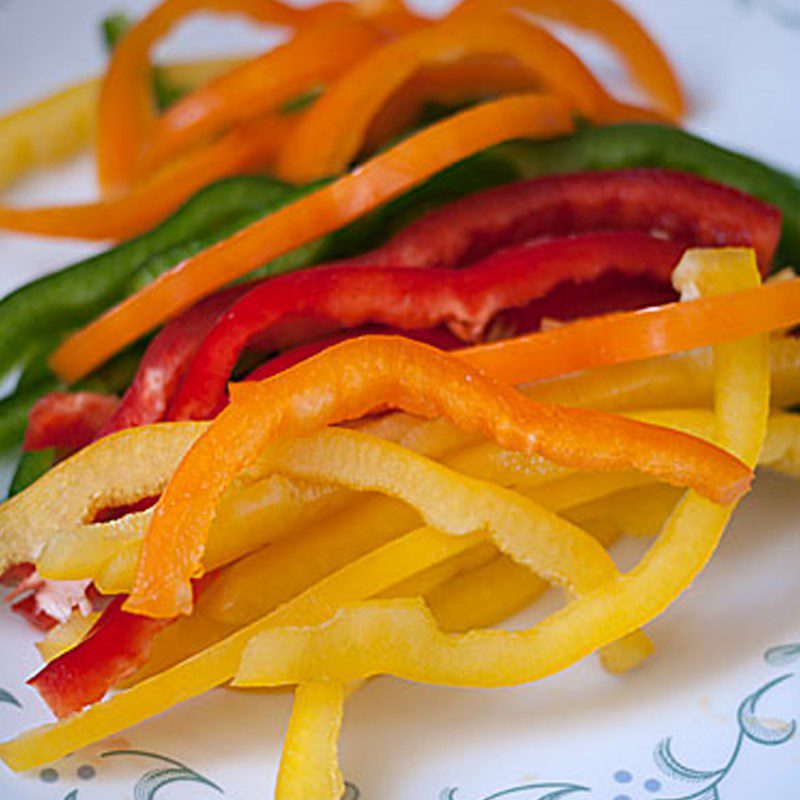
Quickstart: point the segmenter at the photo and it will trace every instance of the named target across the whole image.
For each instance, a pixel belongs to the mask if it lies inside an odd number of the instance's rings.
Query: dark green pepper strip
[[[19,341],[36,344],[63,334],[71,329],[89,321],[126,296],[141,270],[146,270],[148,281],[173,266],[193,248],[202,249],[234,232],[252,220],[296,198],[303,191],[281,182],[263,178],[233,178],[212,185],[197,194],[170,218],[150,232],[94,257],[25,285],[0,301],[0,378],[4,377],[16,366],[24,362],[29,354],[20,350]]]
[[[498,146],[494,152],[515,166],[518,177],[531,177],[547,174],[640,167],[659,167],[692,173],[739,189],[779,207],[783,215],[783,233],[776,259],[776,265],[800,264],[800,182],[795,178],[757,160],[723,148],[677,128],[650,124],[622,124],[602,128],[586,127],[570,136],[545,142],[522,142]]]

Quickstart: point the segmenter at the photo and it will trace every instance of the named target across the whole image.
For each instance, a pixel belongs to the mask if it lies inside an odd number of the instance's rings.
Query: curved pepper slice
[[[204,296],[295,247],[342,226],[452,164],[495,143],[521,137],[553,136],[573,129],[568,107],[560,100],[538,96],[521,96],[488,104],[472,109],[431,127],[362,165],[358,170],[306,196],[180,264],[76,334],[55,351],[50,363],[57,373],[73,381],[140,336]]]
[[[511,449],[541,454],[560,463],[583,468],[607,470],[636,468],[672,483],[689,483],[720,502],[731,502],[748,489],[750,474],[737,460],[718,450],[686,437],[585,410],[539,406],[515,391],[473,372],[456,359],[422,345],[398,338],[367,337],[340,344],[265,382],[239,385],[231,403],[216,419],[175,472],[156,509],[143,549],[136,583],[126,605],[127,610],[154,616],[174,616],[192,609],[188,581],[196,574],[215,509],[230,482],[275,438],[304,435],[332,423],[357,418],[387,403],[423,417],[445,416],[464,431],[481,433]]]
[[[271,630],[260,634],[246,649],[236,681],[243,685],[270,685],[317,680],[347,681],[385,672],[418,681],[451,685],[498,686],[533,680],[556,672],[661,613],[704,567],[717,545],[733,508],[718,506],[690,491],[672,514],[652,549],[634,569],[587,597],[575,600],[529,631],[509,634],[497,631],[472,632],[468,637],[448,636],[439,630],[422,602],[374,603],[348,609],[322,628]],[[716,406],[720,439],[753,465],[763,442],[768,411],[769,367],[766,336],[716,347]],[[743,251],[699,251],[678,270],[677,284],[686,291],[712,294],[758,283],[754,261]]]
[[[611,98],[578,57],[542,28],[504,13],[488,14],[470,14],[456,16],[407,35],[382,47],[361,61],[325,92],[322,98],[311,108],[283,153],[278,165],[278,174],[289,181],[304,182],[344,172],[359,153],[371,121],[383,105],[399,87],[423,67],[475,55],[495,54],[512,56],[531,72],[530,88],[542,85],[546,91],[562,98],[590,120],[607,122],[648,116],[622,107]]]
[[[23,208],[0,206],[0,228],[35,234],[93,239],[124,239],[145,231],[160,222],[194,194],[208,184],[228,176],[249,172],[270,165],[297,123],[288,117],[276,116],[242,123],[205,147],[191,152],[120,194],[89,203],[60,206]]]
[[[684,249],[681,245],[637,233],[611,234],[602,233],[533,243],[503,250],[463,270],[383,268],[367,269],[334,266],[295,273],[265,281],[232,305],[199,347],[173,402],[170,414],[171,419],[204,419],[212,417],[225,403],[227,383],[244,348],[252,339],[268,343],[275,327],[291,316],[320,317],[346,328],[373,322],[414,330],[446,324],[466,340],[477,338],[498,311],[543,297],[561,282],[589,282],[608,272],[618,271],[626,275],[645,275],[666,284]]]
[[[598,229],[640,230],[707,247],[738,245],[754,247],[763,274],[767,273],[781,234],[781,215],[777,208],[737,190],[690,174],[662,169],[635,168],[550,176],[511,183],[465,196],[426,214],[410,224],[380,248],[347,260],[348,264],[400,267],[461,267],[504,247],[544,235],[554,236]]]
[[[30,170],[51,165],[76,154],[91,143],[95,128],[97,103],[101,80],[93,78],[68,87],[19,110],[0,118],[0,188],[5,186]],[[240,63],[237,59],[214,59],[166,64],[160,68],[168,82],[191,88],[195,87],[231,69]]]
[[[156,113],[150,90],[150,54],[155,44],[186,16],[199,11],[210,11],[244,14],[256,21],[296,28],[311,14],[274,0],[166,0],[130,29],[114,49],[108,71],[102,83],[98,110],[96,158],[100,183],[104,189],[122,189],[129,183],[137,158],[155,120]]]
[[[225,310],[249,289],[245,285],[218,292],[202,301],[167,324],[152,341],[143,355],[133,381],[115,412],[99,431],[98,436],[102,437],[116,431],[157,422],[165,418],[168,406],[188,364],[200,343],[212,328]]]
[[[647,31],[632,14],[612,0],[582,0],[578,2],[566,2],[560,0],[467,0],[459,7],[465,11],[472,9],[498,10],[498,7],[526,12],[551,19],[597,35],[614,48],[624,61],[630,74],[638,83],[657,103],[664,114],[674,121],[679,121],[685,112],[685,100],[678,80],[667,58]]]
[[[261,115],[274,113],[286,102],[317,86],[327,83],[366,55],[385,39],[372,25],[354,18],[338,19],[302,30],[290,41],[246,63],[200,88],[177,102],[157,120],[143,152],[137,174],[148,174],[182,152],[233,125]]]
[[[456,351],[455,355],[500,380],[514,384],[540,380],[596,367],[614,365],[661,356],[751,336],[796,325],[800,319],[800,278],[742,290],[716,297],[703,297],[691,302],[674,303],[634,312],[623,312],[581,320],[553,329]]]

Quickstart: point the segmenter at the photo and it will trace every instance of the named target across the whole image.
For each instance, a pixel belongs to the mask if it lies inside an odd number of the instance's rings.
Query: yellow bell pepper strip
[[[76,646],[86,636],[100,616],[100,612],[94,612],[84,615],[80,609],[75,609],[67,620],[51,629],[42,640],[35,644],[44,662],[49,662]]]
[[[51,236],[61,236],[95,240],[124,239],[146,231],[166,218],[190,197],[206,185],[228,176],[252,172],[270,167],[297,124],[295,119],[287,116],[273,116],[242,123],[205,147],[192,151],[123,192],[98,201],[72,205],[23,208],[0,206],[0,229]]]
[[[376,674],[391,674],[428,683],[484,687],[516,684],[550,675],[658,615],[690,583],[712,556],[734,507],[719,506],[689,491],[671,516],[658,539],[637,567],[586,597],[576,599],[527,632],[508,634],[495,631],[472,632],[467,638],[442,633],[422,602],[383,601],[363,604],[342,612],[322,627],[273,629],[262,633],[247,646],[236,680],[236,685],[278,685],[314,680],[352,681]],[[755,463],[763,441],[769,407],[768,342],[764,335],[715,348],[716,404],[720,439],[751,464]],[[686,293],[717,293],[759,283],[753,254],[742,250],[695,251],[676,272],[676,285]]]
[[[234,676],[244,647],[255,634],[269,626],[279,624],[314,624],[331,616],[344,604],[384,592],[415,574],[471,548],[483,538],[479,535],[452,536],[425,529],[396,540],[352,563],[292,600],[271,614],[244,628],[206,650],[168,670],[60,722],[39,727],[0,745],[0,756],[13,770],[23,770],[51,762],[82,747],[108,736],[228,681]]]
[[[260,116],[275,114],[284,103],[317,86],[327,84],[379,45],[386,38],[367,22],[352,18],[336,19],[302,30],[288,42],[220,77],[181,99],[159,117],[145,146],[137,170],[139,176],[149,174],[182,153],[234,125]]]
[[[173,475],[156,508],[143,548],[137,578],[125,610],[152,616],[172,617],[191,610],[190,580],[199,568],[209,527],[221,497],[239,472],[256,462],[260,453],[279,436],[302,436],[330,424],[362,416],[387,404],[423,416],[443,416],[467,432],[479,432],[508,448],[532,454],[537,453],[568,466],[609,471],[634,468],[677,485],[689,484],[719,502],[732,502],[748,489],[751,472],[727,453],[691,437],[589,410],[537,405],[514,390],[471,370],[460,360],[422,344],[399,338],[374,336],[346,341],[284,372],[263,381],[232,386],[232,403],[212,422]]]
[[[559,0],[466,0],[458,10],[485,9],[495,11],[504,9],[527,12],[575,27],[590,34],[594,34],[613,47],[625,63],[629,73],[643,90],[651,96],[663,114],[673,121],[679,122],[686,110],[686,102],[678,79],[668,60],[656,42],[632,14],[612,0],[583,0],[579,2],[566,2]]]
[[[10,499],[0,507],[0,528],[4,532],[0,544],[0,572],[12,564],[28,562],[35,563],[44,547],[53,535],[80,524],[90,522],[98,510],[135,502],[144,497],[159,495],[166,481],[202,428],[189,424],[174,428],[167,426],[145,428],[123,431],[87,447],[71,458],[57,465],[26,490]],[[77,458],[80,467],[77,471],[72,465]],[[125,453],[124,466],[119,457]]]
[[[91,144],[95,129],[97,100],[99,95],[100,78],[92,78],[75,84],[0,118],[0,188],[4,187],[33,169],[50,166],[74,155]],[[162,68],[165,77],[172,83],[189,88],[193,88],[239,65],[239,59],[216,59],[165,64]]]
[[[142,146],[154,124],[156,113],[150,89],[150,54],[155,44],[186,16],[199,11],[212,11],[244,14],[256,21],[296,28],[310,15],[275,0],[166,0],[125,33],[115,48],[101,87],[98,110],[96,155],[99,181],[104,190],[120,190],[129,183]]]
[[[531,74],[529,89],[538,86],[563,99],[584,116],[595,122],[618,120],[637,116],[612,99],[577,56],[542,28],[508,14],[468,13],[455,16],[390,42],[362,60],[326,91],[308,113],[279,161],[278,175],[287,180],[300,183],[344,172],[361,150],[369,125],[379,110],[402,85],[423,67],[460,60],[466,57],[491,54],[514,57]]]
[[[554,98],[526,95],[489,103],[458,114],[419,133],[361,165],[359,169],[285,207],[180,264],[65,341],[54,353],[50,364],[57,373],[71,381],[195,301],[279,255],[350,222],[448,166],[497,143],[516,138],[554,136],[574,128],[567,104]]]
[[[344,701],[344,689],[341,684],[323,683],[311,683],[298,686],[295,692],[293,708],[282,753],[274,800],[341,800],[344,790],[344,781],[338,765],[338,740],[342,721]]]
[[[570,521],[597,536],[599,531],[640,538],[652,538],[659,534],[665,521],[680,498],[680,491],[662,484],[654,484],[649,486],[630,489],[607,496],[568,510],[564,515]]]
[[[204,558],[204,566],[208,571],[224,565],[259,547],[312,525],[351,502],[354,493],[329,484],[322,485],[271,475],[264,480],[238,485],[223,500],[215,517]],[[103,594],[128,593],[132,587],[143,537],[153,515],[150,509],[104,523],[79,521],[93,518],[93,511],[88,506],[63,522],[64,527],[50,537],[36,561],[40,574],[51,579],[91,579]],[[441,420],[424,421],[397,414],[360,422],[360,428],[434,458],[440,458],[453,449],[464,445],[465,434]],[[75,455],[62,469],[69,472],[64,480],[77,486],[86,481],[84,473],[96,457],[95,450],[101,449],[107,452],[106,480],[109,485],[125,482],[129,474],[126,463],[140,452],[135,446],[136,433],[123,440],[102,440],[87,451]],[[168,436],[175,435],[176,461],[184,451],[187,434],[180,424],[160,427],[160,440],[165,448]],[[152,485],[166,485],[175,463],[154,460],[149,478]],[[29,489],[29,507],[46,506],[51,502],[38,493],[48,494],[48,483]],[[0,506],[0,526],[4,523],[4,513],[13,512],[13,507]],[[148,497],[149,485],[142,487],[140,497]],[[127,489],[131,495],[136,494],[136,487],[130,484]],[[193,427],[196,436],[206,426]]]

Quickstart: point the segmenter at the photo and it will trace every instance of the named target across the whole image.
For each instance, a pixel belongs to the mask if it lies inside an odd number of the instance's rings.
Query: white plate
[[[762,477],[755,492],[743,505],[711,566],[667,614],[649,627],[659,650],[646,667],[621,680],[604,675],[593,658],[539,684],[501,691],[442,690],[385,679],[371,683],[348,702],[341,756],[352,799],[360,794],[366,800],[552,800],[574,796],[605,800],[668,798],[700,800],[789,800],[800,796],[800,746],[793,719],[800,714],[800,547],[798,486],[784,479]],[[1,800],[152,800],[266,797],[274,779],[282,737],[290,709],[290,696],[218,690],[43,770],[17,776],[0,766]],[[639,0],[632,4],[674,57],[693,99],[692,129],[800,172],[800,92],[800,4],[795,0],[675,0],[661,4]],[[0,0],[0,108],[9,107],[101,67],[95,24],[103,12],[125,6],[140,11],[148,2],[103,0]],[[5,739],[50,716],[26,680],[39,666],[32,632],[10,613],[1,612],[0,627],[4,655],[0,661],[0,738]],[[90,250],[89,246],[0,236],[0,290],[4,291]],[[14,198],[74,197],[91,192],[90,174],[84,163],[29,182]],[[235,25],[194,25],[186,50],[263,41]]]

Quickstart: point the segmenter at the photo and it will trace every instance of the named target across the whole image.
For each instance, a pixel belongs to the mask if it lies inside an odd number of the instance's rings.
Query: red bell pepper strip
[[[120,403],[119,398],[111,395],[89,392],[68,393],[62,392],[52,392],[42,397],[35,403],[30,412],[23,447],[25,451],[40,450],[50,448],[72,451],[80,448],[92,441],[99,430],[112,418]]]
[[[464,270],[437,269],[415,270],[393,268],[373,269],[332,266],[282,276],[263,282],[233,305],[205,339],[185,374],[169,415],[173,419],[206,419],[218,412],[226,401],[225,388],[242,350],[256,335],[262,343],[271,329],[287,317],[315,315],[349,328],[374,321],[410,330],[446,324],[465,340],[474,340],[498,311],[539,298],[564,281],[585,282],[614,269],[632,275],[646,274],[667,283],[684,249],[683,245],[635,232],[590,234],[569,238],[535,242],[501,251]]]
[[[102,698],[109,689],[131,674],[148,659],[154,635],[168,625],[172,620],[156,620],[124,612],[121,607],[124,598],[118,597],[108,607],[83,642],[47,664],[40,672],[27,682],[37,690],[56,716],[62,718]]]
[[[445,327],[408,331],[382,326],[363,326],[305,343],[285,351],[270,359],[250,373],[245,380],[259,381],[277,374],[293,366],[342,341],[364,335],[399,335],[434,346],[446,351],[458,348],[463,343]]]
[[[688,174],[660,169],[632,169],[626,170],[589,172],[540,178],[504,185],[467,196],[431,212],[409,225],[380,249],[348,260],[349,264],[368,263],[372,266],[411,267],[457,267],[476,261],[497,248],[545,235],[554,236],[601,229],[632,229],[653,232],[700,246],[751,245],[756,251],[762,273],[768,269],[781,234],[781,216],[778,209],[738,190]]]
[[[172,619],[152,619],[122,611],[123,595],[113,599],[84,640],[74,647],[49,663],[27,682],[37,690],[56,716],[62,718],[102,699],[106,692],[118,685],[147,661],[150,655],[153,639],[159,632],[172,623]],[[192,589],[195,601],[200,592],[214,580],[215,572],[193,582]]]
[[[168,323],[149,345],[143,356],[133,381],[115,412],[98,433],[98,438],[123,429],[153,423],[163,420],[183,373],[206,335],[213,327],[227,308],[248,290],[248,286],[237,286],[219,292],[205,299]]]

